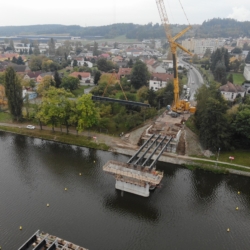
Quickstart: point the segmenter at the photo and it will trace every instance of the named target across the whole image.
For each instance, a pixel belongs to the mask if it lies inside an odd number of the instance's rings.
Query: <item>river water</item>
[[[158,169],[164,170],[164,177],[161,187],[152,192],[150,198],[145,198],[115,190],[115,181],[113,177],[104,173],[101,167],[109,160],[127,161],[128,157],[107,152],[72,146],[6,133],[0,131],[0,245],[3,250],[15,250],[20,246],[38,229],[92,250],[102,249],[109,250],[186,249],[250,249],[250,178],[231,175],[220,175],[207,172],[201,170],[191,171],[179,166],[164,163],[158,164]],[[20,226],[24,227],[22,231],[18,230]],[[229,227],[231,232],[226,232]]]

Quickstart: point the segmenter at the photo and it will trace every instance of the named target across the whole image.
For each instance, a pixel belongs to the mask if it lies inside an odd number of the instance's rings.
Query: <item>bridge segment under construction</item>
[[[146,197],[150,195],[150,190],[153,189],[159,185],[163,177],[163,172],[156,170],[156,164],[159,158],[170,143],[173,137],[167,139],[167,136],[157,135],[153,134],[148,139],[133,156],[129,159],[127,163],[120,162],[111,160],[106,163],[103,167],[104,172],[108,173],[114,176],[116,180],[115,188],[120,190]],[[159,150],[157,155],[153,161],[152,159],[158,150]]]

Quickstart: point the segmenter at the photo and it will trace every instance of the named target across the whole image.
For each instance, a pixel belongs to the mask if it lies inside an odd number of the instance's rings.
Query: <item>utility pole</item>
[[[216,168],[217,166],[220,152],[220,147],[218,150],[216,162]]]

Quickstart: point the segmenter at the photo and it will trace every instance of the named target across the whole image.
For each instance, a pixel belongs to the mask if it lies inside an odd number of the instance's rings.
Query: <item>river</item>
[[[150,197],[146,198],[115,190],[115,181],[113,177],[104,173],[101,167],[109,160],[127,161],[129,157],[111,153],[36,139],[23,136],[0,132],[0,245],[3,250],[15,250],[20,246],[38,229],[92,250],[141,250],[154,249],[158,250],[171,249],[214,249],[249,249],[250,215],[250,179],[243,176],[215,174],[201,170],[191,171],[180,166],[163,163],[158,163],[158,169],[164,170],[164,176],[161,187],[152,192]],[[24,227],[20,232],[19,226]],[[226,232],[229,227],[231,232]]]

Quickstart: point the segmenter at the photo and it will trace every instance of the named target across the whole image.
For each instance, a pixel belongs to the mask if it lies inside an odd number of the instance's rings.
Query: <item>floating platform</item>
[[[116,181],[115,187],[120,190],[136,194],[144,197],[148,197],[150,193],[149,191],[152,186],[154,187],[159,185],[163,177],[163,172],[157,171],[156,172],[155,168],[144,167],[137,165],[126,163],[110,160],[103,167],[104,172],[111,174],[115,177]]]
[[[18,250],[87,250],[87,249],[74,244],[52,235],[47,234],[49,233],[40,232],[40,230],[39,230],[27,240]]]

